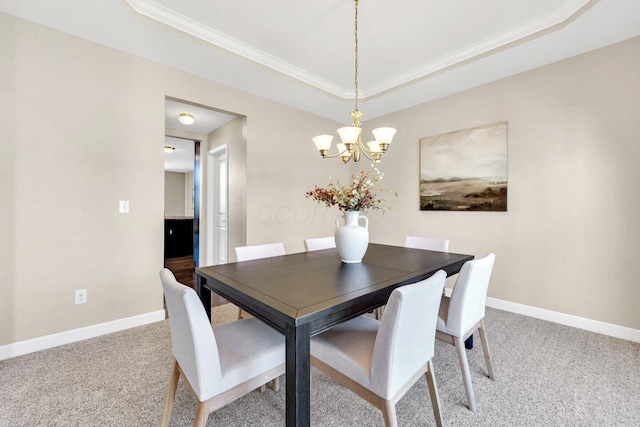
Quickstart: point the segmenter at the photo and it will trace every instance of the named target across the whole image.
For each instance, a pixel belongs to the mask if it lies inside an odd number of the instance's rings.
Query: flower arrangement
[[[379,197],[379,193],[388,191],[398,196],[394,191],[376,186],[383,178],[384,174],[372,165],[372,169],[366,172],[362,169],[358,175],[352,175],[352,181],[350,186],[341,186],[338,181],[334,184],[329,176],[328,188],[324,188],[316,187],[312,190],[305,193],[305,197],[310,197],[321,203],[331,206],[337,205],[340,211],[359,211],[364,212],[372,210],[386,210],[390,208],[384,204],[385,200]]]

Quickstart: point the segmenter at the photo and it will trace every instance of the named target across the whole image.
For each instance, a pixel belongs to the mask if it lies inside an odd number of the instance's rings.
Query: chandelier
[[[313,138],[312,139],[323,158],[332,158],[340,156],[345,164],[352,160],[357,163],[360,159],[362,154],[367,158],[375,162],[379,162],[382,154],[386,152],[397,129],[386,127],[377,128],[372,131],[375,140],[370,141],[365,145],[362,140],[362,131],[360,118],[365,114],[358,110],[359,91],[358,86],[358,0],[354,0],[355,6],[354,32],[355,46],[355,108],[350,114],[353,119],[352,126],[342,127],[337,130],[342,142],[336,144],[339,153],[332,155],[328,154],[331,147],[331,143],[333,139],[333,135],[320,135]]]

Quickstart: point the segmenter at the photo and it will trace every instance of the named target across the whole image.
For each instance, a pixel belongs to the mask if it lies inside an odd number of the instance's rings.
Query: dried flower
[[[305,193],[305,197],[310,197],[321,203],[331,206],[337,205],[341,211],[358,211],[365,212],[371,210],[386,210],[390,208],[384,204],[385,200],[379,197],[379,193],[384,192],[390,192],[397,196],[396,192],[375,185],[383,179],[383,174],[373,164],[371,170],[366,172],[362,169],[358,175],[352,175],[352,181],[351,186],[341,186],[338,181],[334,184],[329,176],[328,188],[324,188],[316,187],[312,190]]]

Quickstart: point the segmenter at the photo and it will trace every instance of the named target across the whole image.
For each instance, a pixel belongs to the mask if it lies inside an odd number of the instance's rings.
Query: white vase
[[[357,211],[345,211],[343,215],[336,217],[336,223],[335,240],[337,249],[343,263],[360,263],[367,250],[369,241],[368,224],[368,218]],[[364,227],[359,224],[359,219],[364,220]],[[344,218],[344,225],[340,225],[340,218]]]

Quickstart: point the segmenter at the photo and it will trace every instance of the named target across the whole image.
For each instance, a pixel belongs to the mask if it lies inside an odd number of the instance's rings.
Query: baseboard
[[[630,328],[576,316],[539,308],[511,302],[493,298],[487,297],[486,306],[519,314],[552,322],[582,329],[622,339],[640,343],[640,330]]]
[[[0,360],[4,360],[10,358],[30,353],[103,335],[160,321],[165,319],[165,310],[161,310],[153,312],[116,320],[45,336],[1,346],[0,347]]]
[[[45,336],[33,339],[0,346],[0,360],[6,359],[74,342],[160,321],[165,319],[165,310],[160,310],[154,312],[108,322]],[[489,307],[582,329],[618,338],[640,343],[640,330],[630,328],[553,311],[511,302],[489,297],[488,296],[485,304]],[[451,293],[451,288],[446,288],[445,292],[449,297]]]

